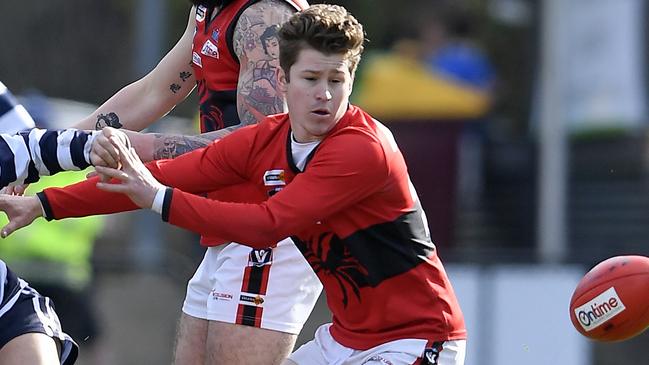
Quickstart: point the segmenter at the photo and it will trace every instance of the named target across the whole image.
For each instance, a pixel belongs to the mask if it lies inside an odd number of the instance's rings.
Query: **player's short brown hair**
[[[283,24],[278,33],[280,52],[279,60],[288,80],[290,67],[296,62],[300,51],[306,48],[312,48],[325,54],[344,54],[345,59],[349,61],[349,72],[353,75],[360,60],[363,51],[364,33],[362,25],[342,6],[325,4],[315,4],[295,14]]]

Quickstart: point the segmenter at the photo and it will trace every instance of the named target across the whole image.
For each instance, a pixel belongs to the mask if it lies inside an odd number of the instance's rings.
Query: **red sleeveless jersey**
[[[192,64],[197,83],[200,100],[200,127],[202,133],[213,131],[239,124],[236,101],[237,84],[239,75],[239,61],[236,57],[232,42],[234,30],[237,22],[242,13],[251,5],[260,0],[236,0],[223,8],[213,18],[213,9],[202,6],[198,6],[196,10],[196,28],[193,41],[192,56]],[[285,1],[297,10],[305,9],[309,3],[301,0],[291,1]]]
[[[196,10],[196,28],[193,41],[192,62],[200,99],[199,104],[200,128],[202,133],[208,132],[239,124],[240,120],[238,115],[236,100],[237,87],[240,69],[239,62],[234,51],[233,42],[234,29],[242,13],[250,6],[260,0],[235,0],[226,6],[212,17],[214,9],[198,6]],[[261,202],[267,198],[263,195],[257,195],[245,183],[239,186],[229,187],[208,194],[210,198],[226,201],[236,201]],[[224,242],[221,238],[214,236],[201,236],[201,243],[206,246],[216,245]],[[296,10],[300,10],[308,7],[308,2],[301,0],[292,1],[284,0]]]

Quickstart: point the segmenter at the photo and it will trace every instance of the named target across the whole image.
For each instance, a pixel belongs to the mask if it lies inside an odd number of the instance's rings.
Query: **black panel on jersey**
[[[354,257],[373,274],[367,277],[371,286],[376,286],[386,279],[406,272],[424,261],[436,248],[426,235],[426,231],[423,225],[420,211],[414,211],[401,216],[394,221],[375,225],[359,231],[344,239],[346,245]]]
[[[435,249],[434,245],[426,234],[426,230],[421,217],[421,210],[417,209],[401,216],[393,221],[374,225],[359,231],[343,239],[331,233],[325,233],[310,238],[308,243],[296,237],[292,237],[294,241],[316,273],[322,270],[326,273],[334,276],[347,296],[347,292],[345,287],[349,286],[358,296],[358,289],[367,286],[375,287],[385,280],[408,271],[425,261]]]

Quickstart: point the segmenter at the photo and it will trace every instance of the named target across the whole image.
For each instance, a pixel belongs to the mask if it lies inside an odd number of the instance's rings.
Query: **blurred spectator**
[[[456,13],[445,3],[435,2],[433,6],[419,11],[414,17],[412,34],[399,37],[390,50],[370,56],[358,77],[354,102],[387,124],[393,132],[411,169],[411,177],[430,221],[434,241],[439,245],[452,245],[453,239],[457,187],[460,186],[460,196],[475,201],[481,190],[481,153],[482,127],[478,128],[477,135],[473,130],[477,124],[489,111],[494,78],[492,69],[483,53],[467,39],[470,22]]]
[[[103,218],[99,216],[48,223],[42,220],[36,222],[28,229],[22,230],[0,241],[0,256],[15,272],[26,280],[43,295],[51,298],[55,304],[57,312],[65,330],[80,346],[79,364],[98,364],[102,362],[98,346],[99,329],[94,304],[92,255],[94,242],[102,230]],[[35,121],[36,127],[43,128],[51,127],[48,122],[50,109],[46,98],[35,91],[31,91],[22,100],[23,104]],[[37,183],[30,185],[28,191],[40,191],[49,186],[65,186],[84,179],[87,171],[61,173],[51,176],[44,177]],[[3,215],[0,219],[0,226],[7,224],[7,218]]]
[[[420,38],[422,42],[424,61],[434,73],[449,80],[457,85],[474,88],[489,99],[495,80],[495,74],[493,68],[487,56],[475,42],[474,35],[475,21],[468,12],[453,7],[445,11],[436,11],[428,15],[425,21],[421,21],[420,30]]]
[[[434,74],[449,81],[455,85],[472,90],[477,93],[484,102],[485,109],[465,121],[458,145],[458,194],[460,206],[471,207],[476,206],[483,190],[483,144],[486,137],[485,118],[492,100],[496,76],[492,65],[486,54],[475,42],[475,32],[476,22],[468,11],[456,5],[446,4],[431,12],[420,24],[420,37],[424,50],[424,61]]]

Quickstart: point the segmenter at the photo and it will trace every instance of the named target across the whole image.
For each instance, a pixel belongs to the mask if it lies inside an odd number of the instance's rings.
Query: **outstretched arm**
[[[52,175],[61,171],[74,170],[83,170],[94,162],[99,165],[106,165],[115,166],[115,164],[107,164],[91,158],[90,147],[95,137],[95,134],[74,129],[60,130],[54,130],[33,129],[14,135],[0,134],[0,187],[12,185],[36,182],[42,176]]]

